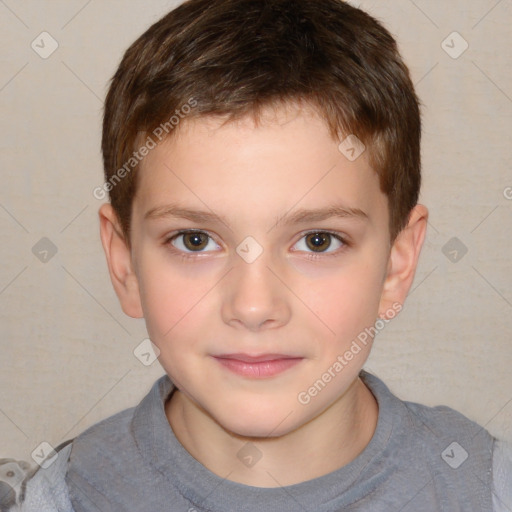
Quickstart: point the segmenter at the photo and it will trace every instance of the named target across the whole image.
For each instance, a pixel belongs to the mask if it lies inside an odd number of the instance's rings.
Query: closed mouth
[[[237,354],[225,354],[214,357],[223,367],[240,376],[252,379],[259,379],[270,378],[282,373],[300,363],[305,358],[281,354],[263,354],[259,355]]]

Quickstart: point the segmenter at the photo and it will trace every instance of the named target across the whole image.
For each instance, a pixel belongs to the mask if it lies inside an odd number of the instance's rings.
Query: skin
[[[141,165],[139,185],[132,209],[131,244],[125,243],[117,217],[109,204],[100,207],[100,229],[111,278],[125,314],[145,319],[149,336],[160,351],[159,361],[177,388],[165,405],[167,419],[177,438],[189,453],[215,474],[243,484],[266,487],[295,484],[327,474],[349,463],[363,451],[374,434],[378,416],[378,404],[358,375],[371,350],[370,342],[307,404],[299,403],[298,394],[307,390],[348,349],[357,335],[404,301],[412,283],[426,229],[428,210],[420,204],[412,210],[408,225],[391,245],[389,232],[387,197],[380,191],[378,177],[368,164],[366,152],[352,163],[339,150],[323,121],[313,109],[288,105],[267,112],[258,126],[250,116],[224,125],[218,117],[184,120],[174,135],[149,153]],[[228,353],[281,354],[302,358],[296,365],[277,375],[259,380],[233,373],[212,356]],[[289,223],[276,221],[299,211],[323,208],[334,205],[364,212],[364,216],[350,215]],[[222,215],[224,221],[205,219],[188,220],[169,215],[145,219],[148,211],[178,203],[183,208]],[[248,264],[235,250],[250,235],[264,251],[256,260]],[[263,455],[256,465],[248,468],[236,455],[250,440]],[[185,235],[173,238],[180,229],[204,231],[200,253]],[[329,236],[320,239],[320,252],[313,250],[310,232],[339,234],[346,243]]]

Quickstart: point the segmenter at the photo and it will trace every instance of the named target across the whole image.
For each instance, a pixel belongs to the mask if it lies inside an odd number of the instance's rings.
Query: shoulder
[[[403,478],[418,482],[426,482],[422,492],[433,499],[445,504],[444,510],[492,510],[493,458],[494,438],[485,428],[461,413],[449,407],[442,405],[434,407],[400,399],[381,380],[363,375],[375,392],[379,405],[379,422],[390,430],[383,453],[384,463]]]
[[[111,437],[123,438],[123,434],[129,430],[133,408],[124,410],[97,423],[88,428],[75,438],[60,444],[55,450],[56,454],[52,454],[39,466],[32,468],[24,461],[18,462],[19,468],[28,468],[23,473],[20,469],[16,472],[18,486],[9,493],[9,508],[4,509],[10,511],[19,510],[23,512],[74,512],[71,502],[66,477],[70,464],[71,458],[76,449],[84,444],[88,445],[89,440],[104,446],[109,444]]]
[[[429,451],[435,448],[435,454],[437,458],[439,454],[438,447],[442,451],[454,441],[466,450],[476,447],[480,447],[490,464],[492,454],[493,438],[486,429],[461,413],[445,405],[430,406],[410,401],[403,400],[393,393],[378,377],[364,372],[364,380],[376,397],[379,405],[379,417],[393,424],[394,435],[400,437],[400,443],[403,438],[409,440],[408,446],[416,450],[423,446]]]
[[[73,446],[70,456],[70,472],[87,468],[91,469],[100,466],[104,468],[122,465],[132,456],[133,446],[133,440],[132,425],[135,407],[131,407],[111,416],[91,426],[85,430],[73,440]]]
[[[441,438],[454,433],[461,433],[472,437],[480,431],[484,437],[489,437],[488,432],[482,427],[459,412],[445,405],[430,406],[402,399],[397,395],[378,377],[362,369],[360,377],[377,399],[380,408],[385,410],[384,416],[395,423],[400,422],[400,426],[409,432],[413,430],[416,435],[425,435]]]
[[[492,479],[492,467],[494,443],[495,439],[485,428],[458,411],[446,406],[438,406],[432,407],[411,402],[403,402],[408,412],[408,419],[416,434],[417,440],[429,451],[426,455],[430,460],[443,461],[441,467],[456,470],[461,475],[468,474],[479,475],[480,482],[490,487]]]
[[[421,442],[432,441],[430,447],[436,446],[438,452],[434,456],[440,456],[450,466],[461,464],[467,459],[470,465],[478,461],[482,470],[487,469],[486,474],[490,480],[494,438],[485,428],[458,411],[446,406],[437,406],[433,407],[403,400],[403,404],[406,409],[409,427],[413,428]]]
[[[90,439],[94,439],[97,443],[103,439],[106,443],[112,438],[118,439],[125,433],[129,433],[131,428],[131,422],[133,418],[133,413],[136,407],[132,407],[121,411],[98,422],[89,427],[81,433],[74,439],[73,444],[75,446]]]
[[[18,508],[13,509],[25,512],[74,512],[68,494],[65,479],[69,457],[72,447],[72,439],[60,445],[56,450],[56,454],[46,460],[23,484],[19,498]]]
[[[426,405],[408,401],[402,401],[407,410],[410,421],[423,430],[425,430],[438,437],[443,437],[455,433],[460,437],[469,437],[473,438],[476,435],[481,434],[489,440],[491,439],[490,435],[486,429],[460,412],[447,406],[441,405],[432,407]]]
[[[493,496],[494,512],[507,512],[512,510],[512,444],[496,439],[494,444],[493,457]]]

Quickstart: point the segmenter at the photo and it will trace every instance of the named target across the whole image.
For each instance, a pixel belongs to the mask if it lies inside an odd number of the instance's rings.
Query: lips
[[[279,354],[270,354],[252,355],[240,353],[238,354],[225,354],[213,357],[224,368],[236,374],[249,378],[269,378],[285,372],[295,366],[303,360],[303,358],[294,356]]]

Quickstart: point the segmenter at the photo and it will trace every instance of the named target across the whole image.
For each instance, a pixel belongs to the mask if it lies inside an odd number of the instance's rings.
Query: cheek
[[[201,370],[199,365],[200,361],[196,356],[202,353],[201,342],[205,337],[201,327],[209,323],[204,317],[207,313],[205,308],[206,302],[202,299],[208,291],[191,285],[189,280],[176,274],[155,278],[156,272],[145,280],[143,304],[146,326],[150,338],[160,351],[158,359],[167,373],[173,377],[173,382],[181,389],[186,388],[185,383],[190,380],[190,375],[201,375]]]
[[[328,276],[324,276],[304,291],[308,298],[306,303],[322,322],[327,327],[330,334],[329,338],[338,340],[338,344],[345,344],[354,338],[367,327],[373,326],[377,318],[384,274],[381,266],[374,264],[367,264],[361,259],[358,265],[348,265],[337,272],[333,272]]]
[[[139,278],[139,283],[142,305],[147,328],[150,337],[157,346],[169,344],[186,327],[192,335],[201,323],[201,312],[209,291],[215,283],[213,276],[206,271],[199,273],[196,268],[192,273],[192,265],[171,265],[165,257],[148,255],[141,265],[142,272]]]

